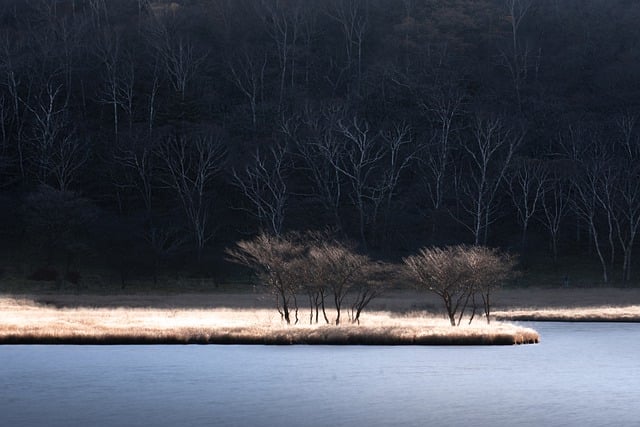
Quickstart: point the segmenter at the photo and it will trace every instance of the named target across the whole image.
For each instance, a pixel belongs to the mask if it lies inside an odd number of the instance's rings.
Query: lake
[[[640,324],[610,323],[525,323],[541,332],[541,344],[500,347],[218,346],[0,346],[0,426],[334,426],[484,426],[607,426],[640,425]]]

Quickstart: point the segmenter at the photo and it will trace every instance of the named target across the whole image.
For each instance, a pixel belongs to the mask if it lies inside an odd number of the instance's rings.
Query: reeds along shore
[[[481,324],[454,328],[448,325],[445,319],[438,317],[429,317],[419,314],[399,315],[382,311],[367,313],[360,325],[302,325],[284,326],[275,310],[261,309],[155,309],[133,308],[58,308],[39,305],[30,300],[0,299],[0,343],[5,344],[248,344],[278,345],[295,344],[352,345],[505,345],[535,343],[540,339],[536,331],[508,324],[498,323],[489,326]]]
[[[494,317],[499,320],[512,321],[548,321],[571,322],[640,322],[640,305],[631,305],[633,306],[615,307],[610,307],[606,306],[600,307],[572,308],[533,308],[502,310],[494,312]]]

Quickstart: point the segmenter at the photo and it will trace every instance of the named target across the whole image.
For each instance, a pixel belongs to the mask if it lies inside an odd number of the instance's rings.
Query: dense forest
[[[578,261],[596,265],[596,282],[637,282],[633,249],[640,223],[640,1],[616,0],[188,0],[169,2],[142,0],[2,0],[0,10],[0,274],[37,278],[62,271],[72,281],[89,271],[109,272],[121,282],[175,272],[203,277],[227,277],[236,273],[224,258],[224,248],[261,231],[279,236],[286,231],[325,230],[358,243],[360,250],[380,259],[396,260],[425,246],[464,243],[488,245],[519,254],[525,267],[549,268],[562,277]]]

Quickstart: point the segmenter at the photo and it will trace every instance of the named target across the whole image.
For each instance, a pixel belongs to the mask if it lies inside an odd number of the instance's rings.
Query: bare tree
[[[344,176],[334,165],[341,164],[344,148],[335,131],[336,123],[342,115],[342,111],[340,107],[331,106],[323,108],[318,111],[307,106],[301,119],[301,125],[289,124],[284,127],[285,133],[289,139],[293,141],[296,147],[296,153],[302,160],[301,168],[311,183],[314,193],[325,209],[331,215],[334,224],[340,233],[344,231],[341,213],[344,196]]]
[[[616,124],[620,137],[620,144],[624,148],[615,167],[618,172],[618,181],[614,184],[615,192],[613,209],[616,232],[623,254],[622,280],[627,283],[631,277],[632,255],[633,246],[640,226],[640,167],[638,163],[640,159],[640,139],[635,132],[638,115],[627,113],[619,117]]]
[[[562,222],[566,216],[571,203],[571,184],[565,175],[561,173],[558,166],[551,166],[551,171],[545,185],[541,200],[542,210],[542,215],[538,215],[537,217],[549,233],[554,266],[557,264],[558,252],[558,238]]]
[[[516,208],[517,216],[522,228],[521,244],[522,248],[526,248],[526,235],[531,218],[537,213],[539,203],[544,197],[544,193],[546,189],[546,182],[548,178],[548,172],[544,164],[540,161],[533,159],[521,159],[512,171],[507,179],[508,187],[508,191],[514,206]]]
[[[486,118],[476,117],[473,124],[471,137],[462,143],[462,148],[465,152],[468,171],[461,184],[460,205],[470,221],[455,218],[473,233],[475,245],[487,242],[487,235],[489,226],[494,220],[495,209],[500,189],[514,155],[522,143],[525,133],[508,126],[502,118],[496,117]]]
[[[423,248],[416,254],[403,259],[407,274],[414,281],[417,288],[433,292],[441,298],[444,304],[451,327],[459,324],[467,304],[473,293],[472,284],[470,280],[471,271],[463,256],[466,247],[460,246],[441,248]]]
[[[349,122],[340,120],[336,123],[337,131],[343,140],[343,151],[337,159],[328,152],[324,153],[335,169],[342,173],[351,189],[349,196],[357,210],[359,221],[359,235],[362,244],[366,247],[367,243],[366,231],[367,225],[373,221],[375,213],[385,194],[385,185],[378,180],[380,171],[379,166],[385,155],[384,147],[378,143],[379,133],[372,132],[368,122],[360,121],[356,116]],[[373,209],[369,208],[372,203]]]
[[[234,84],[246,97],[249,103],[251,111],[252,125],[255,133],[257,124],[258,105],[261,101],[265,80],[265,72],[267,64],[267,58],[266,53],[261,55],[255,52],[250,52],[245,48],[244,51],[236,53],[234,58],[229,61],[229,69],[231,74],[231,78]]]
[[[64,95],[62,86],[49,81],[44,87],[42,94],[31,103],[26,103],[27,108],[32,114],[32,127],[31,148],[36,177],[41,184],[50,184],[53,179],[59,191],[67,191],[71,183],[75,180],[80,169],[86,162],[89,154],[88,147],[81,138],[76,135],[76,131],[70,122],[68,102],[68,97]]]
[[[467,247],[463,255],[472,275],[471,279],[474,293],[474,303],[473,312],[468,323],[472,322],[476,309],[475,298],[475,294],[480,294],[482,301],[484,316],[489,325],[491,318],[491,299],[493,292],[501,287],[505,283],[513,278],[518,274],[515,270],[517,260],[509,254],[501,252],[499,250],[482,246]]]
[[[225,161],[226,151],[220,136],[209,132],[180,135],[170,135],[160,144],[158,153],[164,165],[164,174],[163,179],[167,186],[172,189],[180,202],[190,228],[196,248],[197,258],[200,262],[204,247],[209,240],[213,238],[215,230],[210,220],[213,200],[211,189],[214,178],[222,169]]]
[[[110,29],[105,29],[102,35],[99,39],[94,53],[103,65],[102,76],[103,83],[100,91],[98,97],[99,102],[110,105],[112,110],[113,123],[114,129],[114,136],[117,144],[119,132],[119,110],[122,109],[128,114],[129,120],[129,129],[132,125],[133,104],[135,76],[134,65],[131,56],[124,52],[120,41],[120,35],[116,32]]]
[[[387,237],[388,225],[401,177],[406,172],[413,162],[417,160],[422,147],[415,145],[410,126],[405,123],[396,123],[387,131],[381,133],[385,154],[385,160],[382,164],[381,168],[382,174],[381,179],[382,189],[386,203],[384,209],[384,221],[383,236]],[[377,206],[373,217],[377,216]]]
[[[428,100],[420,101],[423,110],[433,117],[434,127],[432,136],[420,162],[427,171],[423,176],[423,182],[434,210],[438,211],[443,208],[447,177],[451,160],[451,152],[453,148],[453,137],[456,130],[455,119],[460,114],[462,106],[462,94],[455,92],[446,92],[442,91],[430,96]]]
[[[154,145],[151,140],[144,138],[134,138],[132,140],[118,144],[116,151],[113,156],[115,163],[119,165],[120,170],[114,178],[118,187],[133,188],[138,194],[143,203],[147,216],[150,218],[154,207],[154,196],[159,187],[158,166],[159,160],[154,152],[158,149]]]
[[[309,255],[310,262],[314,265],[318,280],[324,283],[332,295],[336,313],[335,324],[340,325],[343,305],[347,296],[359,283],[363,285],[365,280],[370,261],[368,257],[355,253],[351,247],[336,241],[323,241],[318,243],[310,248]],[[371,299],[377,295],[373,288],[369,288],[366,294],[360,296],[361,311]],[[357,317],[352,319],[356,323],[359,318],[359,313],[356,308]],[[362,292],[363,288],[358,290]]]
[[[2,41],[2,47],[0,51],[0,69],[2,73],[2,78],[0,84],[6,88],[7,92],[6,110],[11,112],[10,116],[5,115],[3,119],[3,128],[5,132],[11,127],[14,138],[16,150],[16,155],[21,177],[24,177],[26,172],[25,145],[26,139],[25,132],[27,122],[27,118],[30,113],[24,100],[31,98],[31,82],[26,83],[22,80],[28,80],[27,76],[23,76],[24,72],[15,62],[13,57],[16,55],[16,51],[20,51],[24,47],[16,40],[10,40],[8,34]]]
[[[14,160],[9,152],[9,145],[8,136],[7,121],[11,114],[10,110],[7,107],[5,97],[1,95],[0,100],[0,188],[1,188],[8,184],[11,180],[7,178],[7,173],[12,166],[13,166]]]
[[[519,110],[522,108],[522,87],[528,76],[530,66],[530,53],[528,44],[522,44],[520,40],[520,28],[522,23],[533,3],[533,0],[506,0],[506,6],[511,29],[510,34],[511,38],[509,51],[501,51],[503,62],[510,74]]]
[[[460,245],[441,248],[423,248],[416,254],[403,259],[406,274],[416,282],[416,287],[433,292],[441,298],[444,304],[451,326],[460,325],[465,311],[471,299],[473,299],[473,312],[470,318],[469,323],[474,319],[476,308],[475,294],[479,293],[483,302],[483,308],[488,324],[490,320],[491,300],[491,293],[506,281],[514,276],[515,259],[509,255],[483,246],[469,246]]]
[[[235,248],[226,250],[230,260],[252,269],[276,297],[276,306],[282,318],[287,324],[291,324],[291,310],[295,311],[295,323],[298,323],[296,293],[298,292],[301,281],[300,273],[302,270],[300,264],[305,251],[305,247],[296,242],[297,236],[275,236],[263,233],[252,240],[238,242]]]
[[[351,305],[349,315],[351,322],[359,324],[361,315],[363,311],[373,299],[380,297],[387,290],[390,280],[391,272],[388,266],[381,263],[369,262],[352,288],[352,294]]]
[[[592,141],[586,148],[573,149],[573,152],[579,153],[579,157],[575,158],[576,172],[572,179],[574,196],[573,200],[575,212],[585,221],[589,228],[591,239],[602,267],[603,280],[606,284],[609,279],[608,264],[603,251],[601,233],[600,218],[606,197],[602,195],[601,177],[606,177],[607,187],[613,172],[609,164],[610,155],[601,144]],[[572,138],[569,142],[572,146],[582,143]]]
[[[368,14],[368,6],[366,0],[334,0],[328,7],[326,11],[327,15],[337,22],[342,32],[344,38],[345,58],[345,66],[340,72],[337,78],[336,87],[344,72],[355,73],[355,90],[358,94],[361,86],[364,43],[367,32],[369,19]]]
[[[285,216],[285,211],[288,194],[286,181],[288,152],[286,146],[281,140],[268,149],[266,154],[257,148],[250,163],[246,166],[242,172],[233,171],[234,183],[241,190],[252,206],[250,211],[258,220],[261,226],[278,237],[282,232]]]
[[[184,101],[188,88],[196,77],[199,70],[207,57],[207,54],[197,52],[193,44],[180,34],[173,34],[167,26],[160,24],[154,29],[155,33],[153,34],[152,43],[162,61],[168,79],[173,89],[180,95],[180,99]]]
[[[280,111],[282,107],[288,68],[292,68],[289,72],[291,75],[291,84],[293,85],[295,73],[295,60],[296,46],[301,35],[303,16],[303,2],[297,1],[286,2],[278,0],[261,0],[260,5],[262,9],[260,14],[268,34],[275,44],[280,70],[280,82],[278,106]]]

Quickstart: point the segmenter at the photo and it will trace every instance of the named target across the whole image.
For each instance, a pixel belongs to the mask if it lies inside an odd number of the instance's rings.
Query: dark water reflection
[[[168,346],[0,346],[0,426],[244,426],[251,425],[328,426],[394,425],[435,426],[495,425],[499,426],[640,425],[640,324],[594,324],[540,323],[532,325],[542,334],[542,344],[512,347],[358,347]]]

